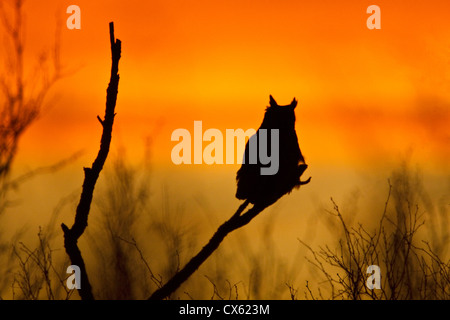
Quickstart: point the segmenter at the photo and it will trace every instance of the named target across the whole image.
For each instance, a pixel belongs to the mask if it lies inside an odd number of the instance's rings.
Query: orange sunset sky
[[[27,63],[33,67],[33,55],[51,46],[59,18],[61,31],[61,60],[68,74],[50,92],[51,102],[39,121],[26,133],[21,143],[19,160],[32,166],[44,164],[82,149],[88,152],[96,150],[100,131],[95,115],[104,113],[105,90],[109,79],[110,58],[108,23],[114,20],[117,38],[123,40],[123,52],[119,67],[120,79],[114,142],[123,146],[134,156],[140,157],[146,136],[152,136],[153,161],[170,166],[171,132],[177,128],[193,129],[193,120],[203,120],[203,128],[258,128],[270,93],[282,104],[287,104],[295,96],[299,101],[297,112],[297,128],[301,146],[308,161],[317,165],[369,166],[389,163],[408,153],[440,170],[448,168],[449,147],[450,59],[450,7],[447,1],[376,1],[381,10],[381,30],[369,30],[366,25],[368,1],[89,1],[27,1],[25,6],[27,31]],[[68,30],[66,26],[66,7],[75,3],[81,8],[81,30]]]
[[[122,56],[119,66],[120,79],[111,153],[111,158],[125,150],[129,161],[139,162],[144,158],[146,142],[150,141],[151,162],[156,173],[162,173],[162,182],[179,189],[178,195],[189,197],[193,186],[202,186],[201,192],[227,190],[224,199],[234,198],[234,177],[239,165],[173,165],[170,153],[175,144],[169,137],[176,128],[185,128],[193,132],[193,121],[202,119],[204,128],[258,129],[271,93],[280,104],[288,104],[294,96],[299,100],[296,126],[300,144],[309,167],[304,177],[313,176],[312,190],[326,199],[343,191],[342,181],[351,189],[359,172],[376,176],[385,185],[390,172],[404,159],[409,159],[432,177],[448,179],[450,148],[450,25],[448,1],[376,1],[381,10],[381,30],[369,30],[366,25],[368,1],[115,1],[26,1],[24,7],[26,31],[25,63],[29,71],[36,65],[36,55],[52,47],[56,33],[60,35],[62,64],[66,75],[51,89],[41,117],[25,133],[21,141],[13,172],[18,175],[31,169],[52,164],[82,150],[83,156],[67,171],[62,171],[59,183],[48,182],[47,191],[65,187],[67,193],[81,184],[83,166],[90,165],[98,149],[101,129],[96,116],[103,115],[110,70],[109,22],[114,20],[116,37],[122,40]],[[69,30],[66,26],[67,6],[77,4],[81,10],[81,30]],[[29,186],[38,199],[45,199],[41,189]]]

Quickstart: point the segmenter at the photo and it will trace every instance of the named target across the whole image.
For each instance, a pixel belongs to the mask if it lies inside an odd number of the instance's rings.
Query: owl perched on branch
[[[309,183],[311,178],[305,181],[299,179],[307,167],[299,146],[295,128],[295,113],[294,111],[298,101],[294,98],[290,104],[285,106],[279,106],[272,96],[270,96],[270,106],[266,108],[265,115],[262,123],[255,135],[250,138],[246,145],[242,166],[237,173],[237,189],[236,196],[238,199],[247,200],[254,205],[263,206],[267,206],[272,204],[285,194],[291,192],[294,187],[297,188],[301,185]],[[268,163],[269,157],[272,163]]]

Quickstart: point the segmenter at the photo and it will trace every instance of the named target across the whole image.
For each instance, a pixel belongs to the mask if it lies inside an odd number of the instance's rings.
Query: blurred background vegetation
[[[318,206],[307,232],[299,232],[298,239],[293,239],[285,256],[278,246],[286,243],[277,230],[287,212],[280,205],[275,205],[256,221],[254,229],[242,230],[228,237],[222,245],[200,269],[169,298],[174,299],[446,299],[450,298],[449,257],[448,199],[442,198],[437,202],[427,193],[419,170],[404,161],[386,180],[384,190],[379,190],[369,198],[370,205],[363,205],[358,192],[352,192],[342,205],[332,199],[326,205]],[[89,226],[84,239],[80,240],[96,299],[144,299],[167,280],[194,255],[220,221],[218,217],[210,217],[211,222],[202,214],[192,214],[178,197],[166,187],[152,187],[152,169],[148,160],[137,166],[130,165],[126,158],[126,152],[120,150],[103,172],[96,192]],[[75,192],[60,200],[47,223],[43,223],[33,237],[27,236],[32,230],[24,229],[9,240],[3,239],[1,248],[2,266],[1,297],[9,299],[79,299],[78,295],[65,287],[66,269],[69,263],[64,251],[59,226],[63,209],[74,212],[78,196]],[[381,289],[368,290],[366,268],[373,263],[381,267]],[[205,214],[215,214],[213,210],[199,200],[198,211],[202,206]],[[330,237],[313,237],[316,232]],[[160,188],[160,196],[155,194]]]

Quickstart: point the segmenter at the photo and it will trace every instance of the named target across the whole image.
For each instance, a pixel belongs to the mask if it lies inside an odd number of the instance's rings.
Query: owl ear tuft
[[[273,107],[277,107],[278,105],[274,98],[273,99],[272,95],[270,95],[270,106]]]
[[[295,98],[295,96],[290,105],[294,110],[295,108],[296,107],[298,102]]]

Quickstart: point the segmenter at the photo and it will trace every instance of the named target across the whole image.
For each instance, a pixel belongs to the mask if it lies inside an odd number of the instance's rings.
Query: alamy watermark
[[[208,129],[203,132],[202,121],[194,121],[193,136],[189,130],[182,128],[177,129],[172,132],[171,141],[180,141],[172,148],[171,155],[172,162],[177,165],[184,164],[200,164],[204,163],[209,165],[216,164],[241,164],[246,162],[244,152],[246,144],[246,139],[248,139],[248,164],[259,164],[263,165],[260,169],[260,175],[274,175],[278,172],[279,166],[279,129],[260,129],[256,135],[256,129],[249,129],[245,131],[242,129],[225,129],[225,144],[223,132],[218,129],[212,128]],[[204,149],[203,142],[209,142]],[[270,137],[270,151],[269,148],[269,135]]]
[[[368,278],[366,282],[366,286],[371,290],[376,289],[381,289],[381,270],[379,266],[377,265],[370,265],[369,267],[368,265],[366,272],[367,274],[371,274]]]
[[[66,273],[71,274],[67,279],[66,281],[66,285],[69,290],[75,289],[81,289],[81,271],[79,266],[75,265],[71,265],[67,267],[66,272]]]
[[[370,290],[377,289],[381,289],[381,268],[377,265],[371,265],[367,267],[366,273],[371,275],[366,279],[366,285]],[[81,289],[81,273],[80,268],[76,265],[71,265],[67,267],[66,273],[71,274],[66,281],[66,285],[69,290],[76,289]]]
[[[77,29],[81,29],[81,10],[79,6],[77,5],[71,5],[67,7],[66,12],[66,13],[71,15],[67,18],[66,25],[69,30]]]

